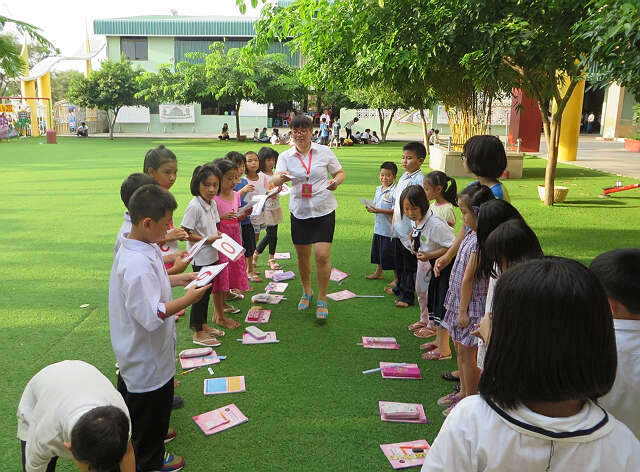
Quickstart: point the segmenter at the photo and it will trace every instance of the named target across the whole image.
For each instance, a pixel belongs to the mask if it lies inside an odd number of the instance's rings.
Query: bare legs
[[[330,253],[331,243],[325,242],[320,242],[313,245],[295,245],[297,257],[298,268],[304,293],[311,294],[311,253],[313,249],[316,266],[316,275],[318,283],[318,300],[326,301],[326,298],[331,270]]]

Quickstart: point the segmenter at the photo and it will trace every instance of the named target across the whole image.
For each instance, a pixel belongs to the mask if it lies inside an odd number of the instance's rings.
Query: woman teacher
[[[276,187],[290,180],[292,185],[289,207],[291,215],[291,235],[297,254],[298,267],[303,287],[303,293],[298,306],[298,310],[306,310],[312,301],[314,293],[311,288],[311,253],[313,247],[318,285],[316,309],[316,319],[325,321],[328,316],[328,307],[326,298],[331,269],[330,250],[335,228],[335,210],[337,206],[337,200],[332,192],[345,181],[345,173],[335,155],[327,146],[312,143],[312,122],[306,116],[298,115],[290,123],[294,144],[292,148],[280,154],[272,181]]]

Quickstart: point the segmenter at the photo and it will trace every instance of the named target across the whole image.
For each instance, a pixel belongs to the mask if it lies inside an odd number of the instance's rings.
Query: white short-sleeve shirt
[[[124,220],[118,233],[114,247],[114,257],[117,252],[120,246],[120,240],[122,235],[127,235],[131,232],[132,224],[130,216],[128,212],[124,212]]]
[[[168,382],[175,374],[176,334],[174,316],[166,316],[165,303],[173,299],[169,280],[159,248],[155,245],[128,238],[123,236],[112,267],[109,286],[109,316],[111,343],[119,366],[120,372],[129,392],[140,393],[156,390]]]
[[[411,222],[411,226],[414,231],[419,231],[420,245],[419,250],[426,252],[432,252],[438,249],[445,248],[449,248],[453,243],[455,239],[455,234],[452,228],[441,218],[429,209],[423,219],[419,223]]]
[[[343,168],[334,153],[326,146],[312,143],[308,154],[304,157],[298,152],[295,146],[279,155],[276,167],[276,172],[286,172],[294,177],[291,186],[289,209],[293,216],[299,219],[315,218],[324,216],[337,209],[337,201],[333,192],[327,189],[329,182],[329,174],[334,174]],[[312,187],[312,197],[301,197],[302,185],[307,182],[307,178]],[[312,163],[309,176],[304,166],[309,166],[310,159]]]
[[[207,202],[200,196],[193,198],[186,208],[181,224],[181,226],[198,235],[204,237],[214,236],[218,234],[216,225],[220,220],[215,201]],[[196,255],[193,260],[193,263],[198,266],[204,266],[212,264],[218,260],[218,252],[209,244],[205,244]],[[190,250],[195,243],[187,241],[187,249]]]
[[[405,214],[401,216],[400,205],[400,197],[405,188],[411,185],[416,185],[423,186],[423,182],[424,176],[420,169],[418,169],[411,173],[406,171],[399,179],[394,190],[394,210],[393,217],[394,221],[392,237],[399,238],[406,249],[411,250],[411,244],[410,235],[411,231],[411,222]]]

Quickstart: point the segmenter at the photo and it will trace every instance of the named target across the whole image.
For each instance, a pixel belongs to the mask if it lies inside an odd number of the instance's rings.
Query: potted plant
[[[633,110],[633,116],[632,120],[636,127],[636,131],[634,135],[630,138],[625,138],[625,149],[634,152],[640,152],[640,102],[634,105]]]

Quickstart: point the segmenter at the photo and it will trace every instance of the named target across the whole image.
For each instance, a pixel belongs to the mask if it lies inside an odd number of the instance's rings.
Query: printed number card
[[[265,332],[267,336],[262,339],[257,339],[247,332],[243,333],[242,340],[242,344],[259,344],[278,343],[279,341],[277,338],[275,331],[269,331]]]
[[[240,424],[247,422],[248,418],[239,410],[235,404],[231,404],[193,417],[194,421],[203,432],[205,435],[209,436],[223,431]]]
[[[271,313],[271,310],[266,310],[259,307],[252,307],[247,313],[245,320],[246,323],[265,323],[269,322],[270,317]]]
[[[228,377],[204,379],[204,395],[212,395],[230,393],[241,393],[246,391],[245,378],[244,376],[236,376],[232,377]]]
[[[340,301],[349,299],[354,298],[358,295],[348,290],[343,290],[338,292],[327,294],[327,297],[334,301]]]
[[[350,275],[336,268],[332,268],[331,271],[330,276],[330,280],[336,282],[340,282],[347,278]]]
[[[287,253],[275,253],[274,255],[274,259],[279,260],[286,260],[291,259],[291,253],[289,252],[285,252]]]
[[[187,291],[191,286],[202,287],[207,284],[221,272],[229,263],[225,263],[209,266],[204,267],[199,271],[198,276],[194,280],[184,287]]]
[[[395,337],[362,337],[362,343],[364,348],[379,349],[399,349],[399,346],[397,342]]]
[[[421,466],[424,462],[428,451],[430,447],[427,441],[423,439],[402,443],[386,444],[379,445],[394,469],[400,469]]]
[[[236,261],[244,252],[244,248],[228,235],[224,233],[221,233],[221,238],[216,240],[212,245],[212,246],[227,257],[232,261]]]
[[[294,279],[296,274],[292,271],[288,271],[284,272],[280,271],[280,273],[277,273],[273,274],[272,279],[273,281],[278,282]]]
[[[422,405],[419,404],[379,401],[380,416],[382,421],[393,422],[420,423],[427,423],[427,419]]]
[[[192,246],[185,257],[183,258],[183,262],[187,262],[193,259],[198,252],[199,252],[206,242],[208,238],[202,238],[202,239]]]
[[[265,278],[272,279],[275,275],[284,273],[284,270],[280,269],[273,270],[269,269],[265,270]]]
[[[269,282],[265,288],[265,292],[276,292],[281,293],[285,292],[288,286],[288,283],[284,282]]]

